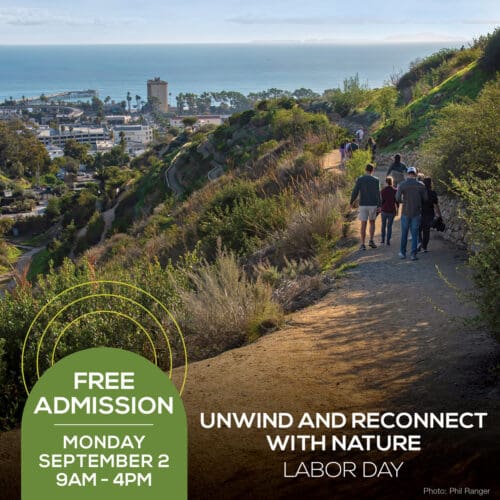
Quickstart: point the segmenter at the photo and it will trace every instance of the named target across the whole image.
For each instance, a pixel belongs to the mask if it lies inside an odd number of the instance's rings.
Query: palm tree
[[[128,91],[127,94],[126,99],[128,103],[128,108],[129,114],[131,111],[131,103],[132,97],[130,91]]]
[[[140,110],[141,95],[140,97],[140,95],[136,95],[135,98],[138,111]]]

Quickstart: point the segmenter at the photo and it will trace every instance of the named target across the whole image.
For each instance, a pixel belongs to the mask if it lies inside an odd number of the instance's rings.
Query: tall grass
[[[235,253],[220,251],[213,265],[206,262],[189,274],[190,288],[179,288],[180,305],[177,313],[189,344],[190,357],[201,358],[207,357],[241,345],[246,341],[255,338],[261,331],[279,324],[282,319],[282,311],[279,305],[272,300],[272,287],[258,278],[254,281],[250,280],[238,262]]]

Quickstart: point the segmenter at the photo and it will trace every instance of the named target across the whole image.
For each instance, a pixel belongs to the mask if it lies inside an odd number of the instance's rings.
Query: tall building
[[[153,79],[147,81],[147,94],[148,100],[151,98],[158,98],[158,103],[159,109],[163,112],[168,112],[168,82],[161,80],[158,76]]]

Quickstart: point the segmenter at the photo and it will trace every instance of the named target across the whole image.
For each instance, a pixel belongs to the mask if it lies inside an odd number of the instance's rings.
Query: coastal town
[[[171,131],[179,132],[187,127],[194,130],[207,125],[219,126],[228,118],[228,114],[196,114],[195,105],[180,101],[180,106],[169,105],[168,82],[156,77],[146,82],[147,96],[146,102],[137,94],[133,100],[129,91],[123,101],[117,102],[108,96],[102,101],[96,90],[68,91],[31,97],[23,97],[18,100],[11,98],[0,104],[0,121],[21,122],[33,133],[44,146],[51,161],[65,157],[65,146],[76,143],[84,146],[87,151],[86,159],[90,160],[110,152],[119,145],[130,159],[143,155],[152,143]],[[0,187],[0,217],[17,218],[21,216],[42,215],[45,211],[49,197],[54,191],[36,176],[32,186],[23,190],[22,197],[11,184]],[[67,181],[68,189],[78,191],[90,183],[97,183],[91,161],[80,161],[75,172],[73,166],[62,163],[55,174],[60,181]]]

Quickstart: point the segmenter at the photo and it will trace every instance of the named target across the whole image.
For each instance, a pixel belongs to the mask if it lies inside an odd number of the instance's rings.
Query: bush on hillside
[[[346,177],[349,183],[353,184],[359,176],[364,175],[365,171],[367,165],[371,163],[371,153],[370,151],[358,149],[353,154],[351,158],[346,161]]]
[[[302,259],[311,257],[315,255],[320,241],[326,240],[333,246],[343,235],[344,222],[347,211],[346,201],[339,192],[322,194],[304,191],[302,203],[291,216],[283,235],[279,244],[281,252],[286,259]]]
[[[448,190],[453,177],[461,177],[467,174],[473,174],[480,178],[489,178],[495,173],[500,160],[500,151],[498,147],[498,138],[500,134],[500,127],[498,119],[498,104],[500,97],[500,79],[486,85],[477,100],[469,104],[451,104],[443,109],[431,130],[429,139],[423,145],[423,168],[435,178],[435,185]]]
[[[469,258],[469,262],[474,271],[474,279],[479,291],[476,297],[483,318],[496,336],[500,339],[500,316],[498,306],[500,302],[500,247],[498,237],[500,233],[500,192],[498,188],[498,178],[500,174],[500,167],[497,165],[492,178],[481,180],[471,176],[461,180],[453,179],[453,190],[465,201],[466,209],[461,215],[467,226],[469,247],[471,251]]]
[[[480,61],[481,66],[488,72],[493,73],[500,70],[500,28],[497,28],[492,34],[488,35],[484,48],[483,55]]]
[[[423,59],[417,59],[411,63],[409,71],[402,76],[398,81],[397,88],[399,91],[412,86],[418,82],[425,74],[438,67],[444,62],[453,57],[457,51],[456,49],[441,49],[441,50]]]
[[[272,300],[272,287],[260,280],[251,281],[239,265],[236,256],[232,253],[220,252],[213,264],[205,263],[189,274],[190,285],[186,288],[178,290],[180,301],[176,315],[179,319],[189,347],[190,357],[197,359],[215,355],[228,349],[240,346],[246,341],[271,328],[277,327],[282,319],[282,311],[279,305]]]

